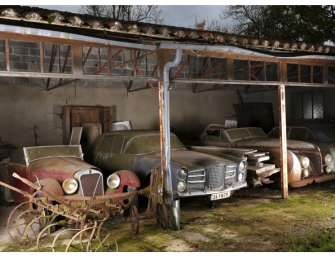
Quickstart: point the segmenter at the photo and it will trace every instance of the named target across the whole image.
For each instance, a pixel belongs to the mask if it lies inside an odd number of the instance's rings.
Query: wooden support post
[[[280,125],[279,123],[280,131],[280,157],[281,167],[280,165],[281,171],[281,184],[282,198],[284,199],[289,196],[288,195],[288,183],[287,162],[287,153],[286,120],[286,115],[285,86],[283,85],[278,85],[278,89],[279,109],[279,117]]]
[[[159,98],[159,110],[160,130],[160,139],[161,157],[161,161],[162,165],[161,166],[162,180],[164,181],[165,177],[165,157],[164,150],[165,140],[163,128],[164,114],[165,105],[164,102],[164,94],[163,81],[159,81],[158,84],[159,94],[158,92]],[[164,184],[165,182],[163,182],[162,189],[164,192]]]

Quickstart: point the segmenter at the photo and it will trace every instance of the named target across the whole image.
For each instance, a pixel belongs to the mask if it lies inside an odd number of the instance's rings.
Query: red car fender
[[[136,174],[133,172],[126,170],[123,170],[115,172],[120,178],[121,182],[119,187],[119,191],[122,192],[123,192],[124,185],[125,186],[129,186],[138,188],[139,186],[140,188],[140,181]]]
[[[64,194],[63,190],[61,186],[58,181],[57,181],[54,179],[49,178],[45,179],[39,180],[39,183],[36,181],[34,184],[37,184],[35,185],[39,186],[39,184],[48,191],[56,196],[63,196]],[[48,195],[43,192],[43,190],[42,189],[41,193],[43,197],[47,197]]]

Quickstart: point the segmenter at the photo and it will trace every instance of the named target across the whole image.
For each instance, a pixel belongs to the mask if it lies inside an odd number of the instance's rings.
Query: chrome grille
[[[103,182],[102,175],[98,173],[93,173],[95,174],[90,174],[82,175],[80,180],[84,197],[85,196],[99,196],[104,194],[103,191]]]
[[[234,178],[236,175],[236,167],[234,166],[227,166],[226,168],[226,172],[225,179],[227,179]]]
[[[322,157],[320,152],[313,152],[303,151],[299,151],[299,154],[303,155],[309,158],[310,162],[310,164],[315,175],[320,175],[322,172]]]
[[[97,170],[93,169],[89,169],[85,170],[79,171],[74,175],[74,178],[78,181],[79,185],[79,189],[78,194],[80,196],[95,196],[104,195],[104,191],[103,178],[102,173]]]
[[[215,167],[208,169],[209,175],[209,187],[213,189],[219,189],[223,187],[224,185],[224,167],[222,166],[217,166],[219,167]]]
[[[188,178],[188,183],[201,183],[205,182],[205,170],[203,169],[204,170],[199,170],[189,171]]]

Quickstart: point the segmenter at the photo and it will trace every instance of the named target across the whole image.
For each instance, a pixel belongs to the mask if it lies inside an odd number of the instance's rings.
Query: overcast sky
[[[185,27],[193,27],[194,29],[195,20],[201,21],[205,19],[211,21],[212,19],[220,21],[218,22],[226,27],[226,22],[221,19],[219,15],[225,10],[226,6],[222,5],[160,5],[164,19],[163,24],[167,25]],[[62,11],[67,11],[75,13],[79,13],[78,9],[81,5],[38,5],[34,4],[29,6],[34,6],[44,8],[57,10]],[[23,4],[27,6],[27,3]]]

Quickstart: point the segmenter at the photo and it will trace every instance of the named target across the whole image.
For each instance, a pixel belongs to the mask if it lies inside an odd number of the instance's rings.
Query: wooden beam
[[[72,50],[72,70],[73,74],[80,75],[84,74],[83,73],[83,47],[80,45],[73,45]]]
[[[40,42],[40,69],[41,73],[44,73],[44,43]]]
[[[5,39],[5,44],[6,60],[6,69],[9,73],[10,69],[10,55],[9,44],[9,40],[7,39]]]
[[[278,85],[278,89],[279,111],[279,119],[280,125],[279,123],[280,133],[280,157],[281,167],[280,165],[281,171],[281,186],[282,198],[284,199],[288,197],[288,182],[287,161],[287,147],[286,126],[286,113],[285,86],[283,85]]]

